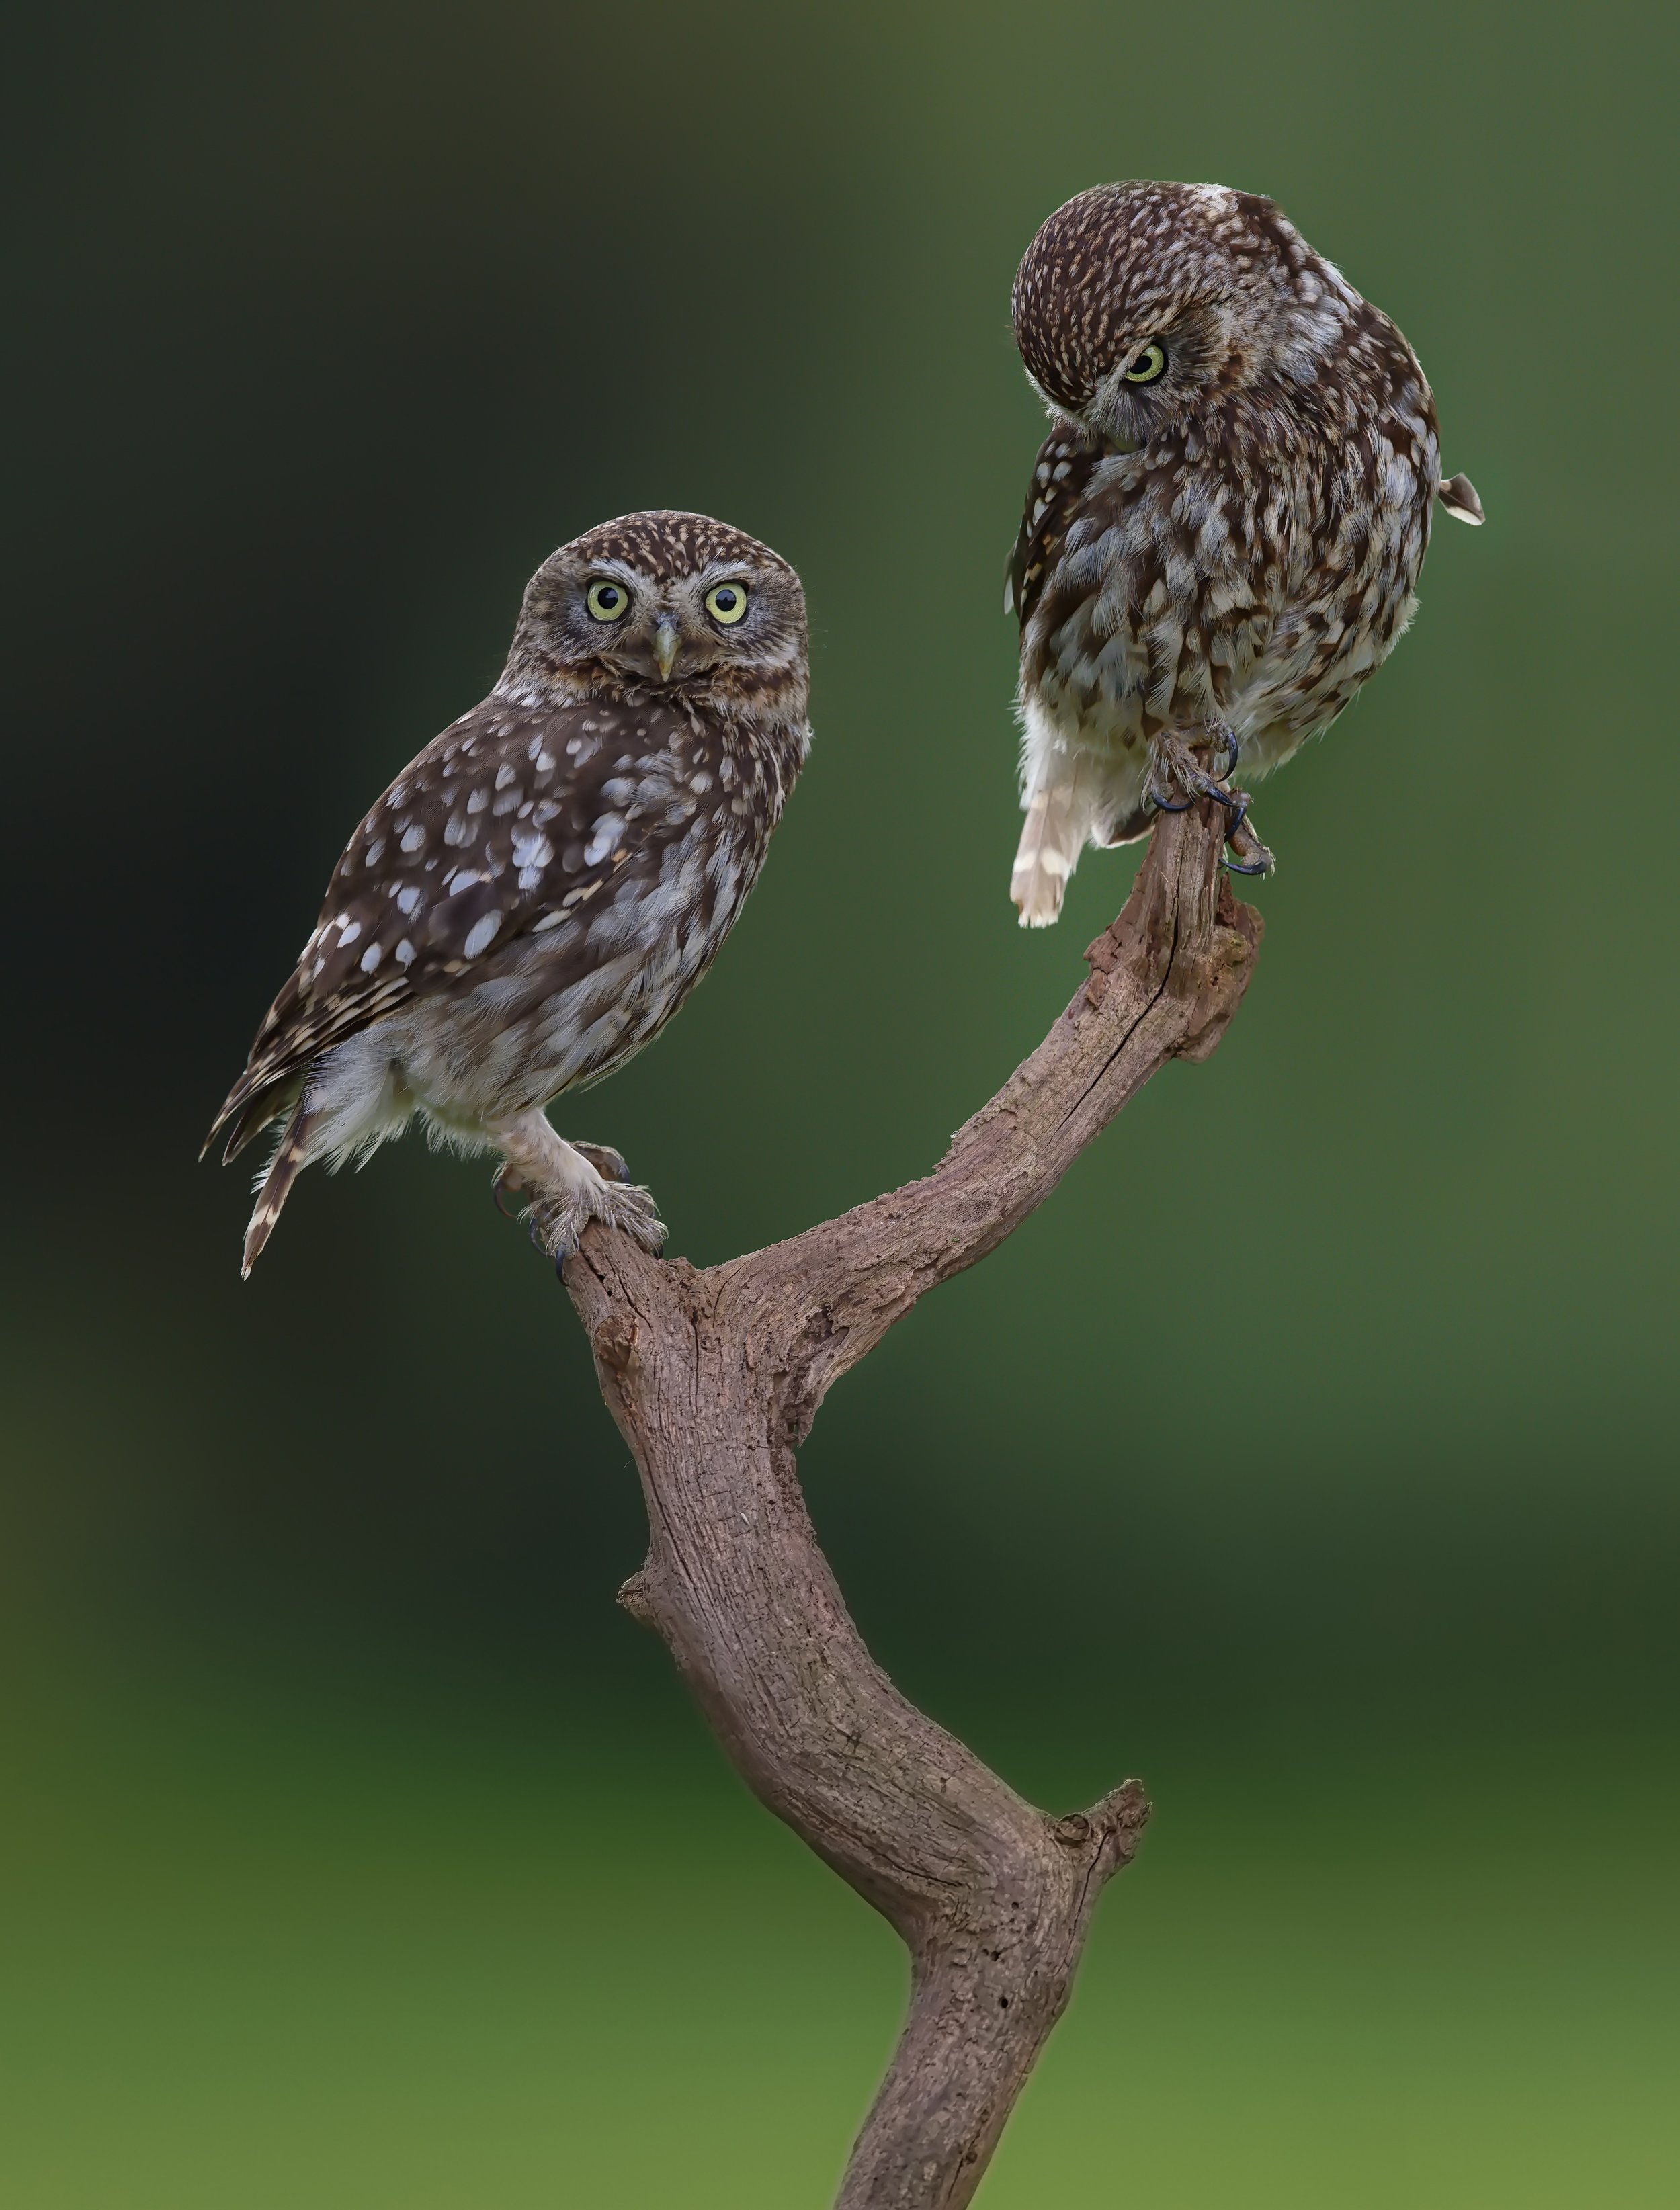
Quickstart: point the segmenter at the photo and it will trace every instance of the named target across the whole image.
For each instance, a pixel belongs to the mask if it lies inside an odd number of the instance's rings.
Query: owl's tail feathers
[[[268,1241],[296,1176],[310,1158],[314,1119],[299,1099],[287,1116],[271,1162],[257,1185],[257,1202],[245,1235],[240,1277],[248,1279],[254,1263]]]
[[[1073,859],[1063,853],[1061,836],[1060,807],[1055,806],[1056,794],[1042,788],[1030,799],[1014,863],[1010,891],[1023,927],[1040,927],[1051,925],[1058,919],[1067,877],[1072,871]],[[1054,806],[1058,818],[1051,819]]]
[[[276,1120],[287,1115],[300,1090],[301,1082],[295,1077],[252,1092],[238,1087],[222,1108],[198,1154],[202,1162],[226,1130],[227,1137],[221,1162],[226,1165]]]

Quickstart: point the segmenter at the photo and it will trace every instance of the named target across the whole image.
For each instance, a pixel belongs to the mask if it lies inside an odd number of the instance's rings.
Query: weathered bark
[[[1148,1808],[1140,1784],[1128,1780],[1086,1811],[1053,1820],[1036,1810],[899,1694],[865,1648],[815,1537],[797,1478],[795,1453],[828,1389],[930,1288],[986,1255],[1049,1193],[1077,1156],[1166,1060],[1211,1054],[1242,999],[1260,938],[1259,915],[1234,900],[1219,871],[1224,816],[1205,800],[1184,813],[1161,817],[1125,911],[1087,952],[1090,976],[1041,1046],[961,1130],[932,1174],[777,1246],[704,1271],[649,1257],[625,1238],[593,1228],[564,1271],[566,1287],[589,1335],[603,1395],[639,1466],[651,1529],[649,1558],[621,1593],[626,1608],[660,1632],[730,1758],[758,1797],[891,1922],[909,1948],[914,1984],[903,2035],[852,2155],[838,2201],[842,2210],[945,2210],[970,2202],[1019,2090],[1066,2002],[1098,1893],[1133,1852]]]

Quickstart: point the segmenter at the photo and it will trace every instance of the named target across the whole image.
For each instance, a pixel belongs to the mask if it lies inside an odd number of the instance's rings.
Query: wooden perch
[[[759,1798],[890,1921],[910,1950],[913,1991],[901,2040],[854,2150],[837,2201],[844,2210],[943,2210],[970,2201],[1019,2090],[1066,2003],[1099,1892],[1133,1853],[1149,1808],[1139,1783],[1129,1779],[1085,1811],[1055,1819],[1037,1811],[897,1691],[863,1645],[804,1507],[794,1456],[826,1392],[928,1289],[986,1255],[1048,1195],[1073,1160],[1163,1063],[1210,1054],[1242,1000],[1261,933],[1259,915],[1234,899],[1220,870],[1224,815],[1205,800],[1183,813],[1162,815],[1124,912],[1086,953],[1091,975],[1041,1046],[957,1135],[933,1174],[780,1244],[704,1271],[649,1257],[626,1238],[592,1226],[563,1277],[591,1341],[603,1395],[639,1466],[651,1531],[648,1559],[620,1593],[626,1608],[661,1633],[732,1761]]]

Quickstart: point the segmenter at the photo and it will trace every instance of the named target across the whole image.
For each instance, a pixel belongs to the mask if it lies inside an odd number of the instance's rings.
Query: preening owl
[[[1228,805],[1232,866],[1254,873],[1271,864],[1226,776],[1266,774],[1330,723],[1392,649],[1411,618],[1435,499],[1464,520],[1481,522],[1480,501],[1465,477],[1441,482],[1434,398],[1401,332],[1312,250],[1267,198],[1217,186],[1133,182],[1082,192],[1045,221],[1022,260],[1012,294],[1016,341],[1055,425],[1039,455],[1009,576],[1006,603],[1020,621],[1024,827],[1011,890],[1024,926],[1052,923],[1083,847],[1124,842],[1146,834],[1157,801],[1210,788]],[[1191,748],[1200,740],[1214,756],[1211,774]]]
[[[501,1155],[500,1187],[524,1193],[544,1247],[562,1255],[595,1217],[658,1248],[664,1233],[647,1193],[629,1184],[615,1151],[562,1141],[542,1109],[558,1094],[601,1080],[650,1042],[701,978],[740,910],[808,747],[807,617],[801,584],[789,564],[742,532],[699,515],[652,511],[601,524],[556,552],[529,581],[505,668],[489,695],[419,753],[370,811],[338,862],[316,928],[267,1017],[209,1140],[228,1127],[227,1158],[275,1121],[281,1129],[246,1235],[243,1271],[249,1273],[302,1166],[364,1156],[419,1114],[450,1144]]]

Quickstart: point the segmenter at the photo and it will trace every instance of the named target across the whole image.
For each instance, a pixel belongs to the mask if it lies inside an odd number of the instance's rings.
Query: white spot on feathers
[[[493,909],[475,921],[465,938],[462,948],[467,958],[476,957],[491,944],[500,925],[503,915],[498,910]]]
[[[625,827],[624,820],[618,815],[609,812],[601,816],[595,824],[583,853],[583,864],[595,866],[608,854]]]
[[[370,975],[375,971],[380,963],[382,957],[382,947],[376,940],[369,944],[360,962],[360,970]]]

